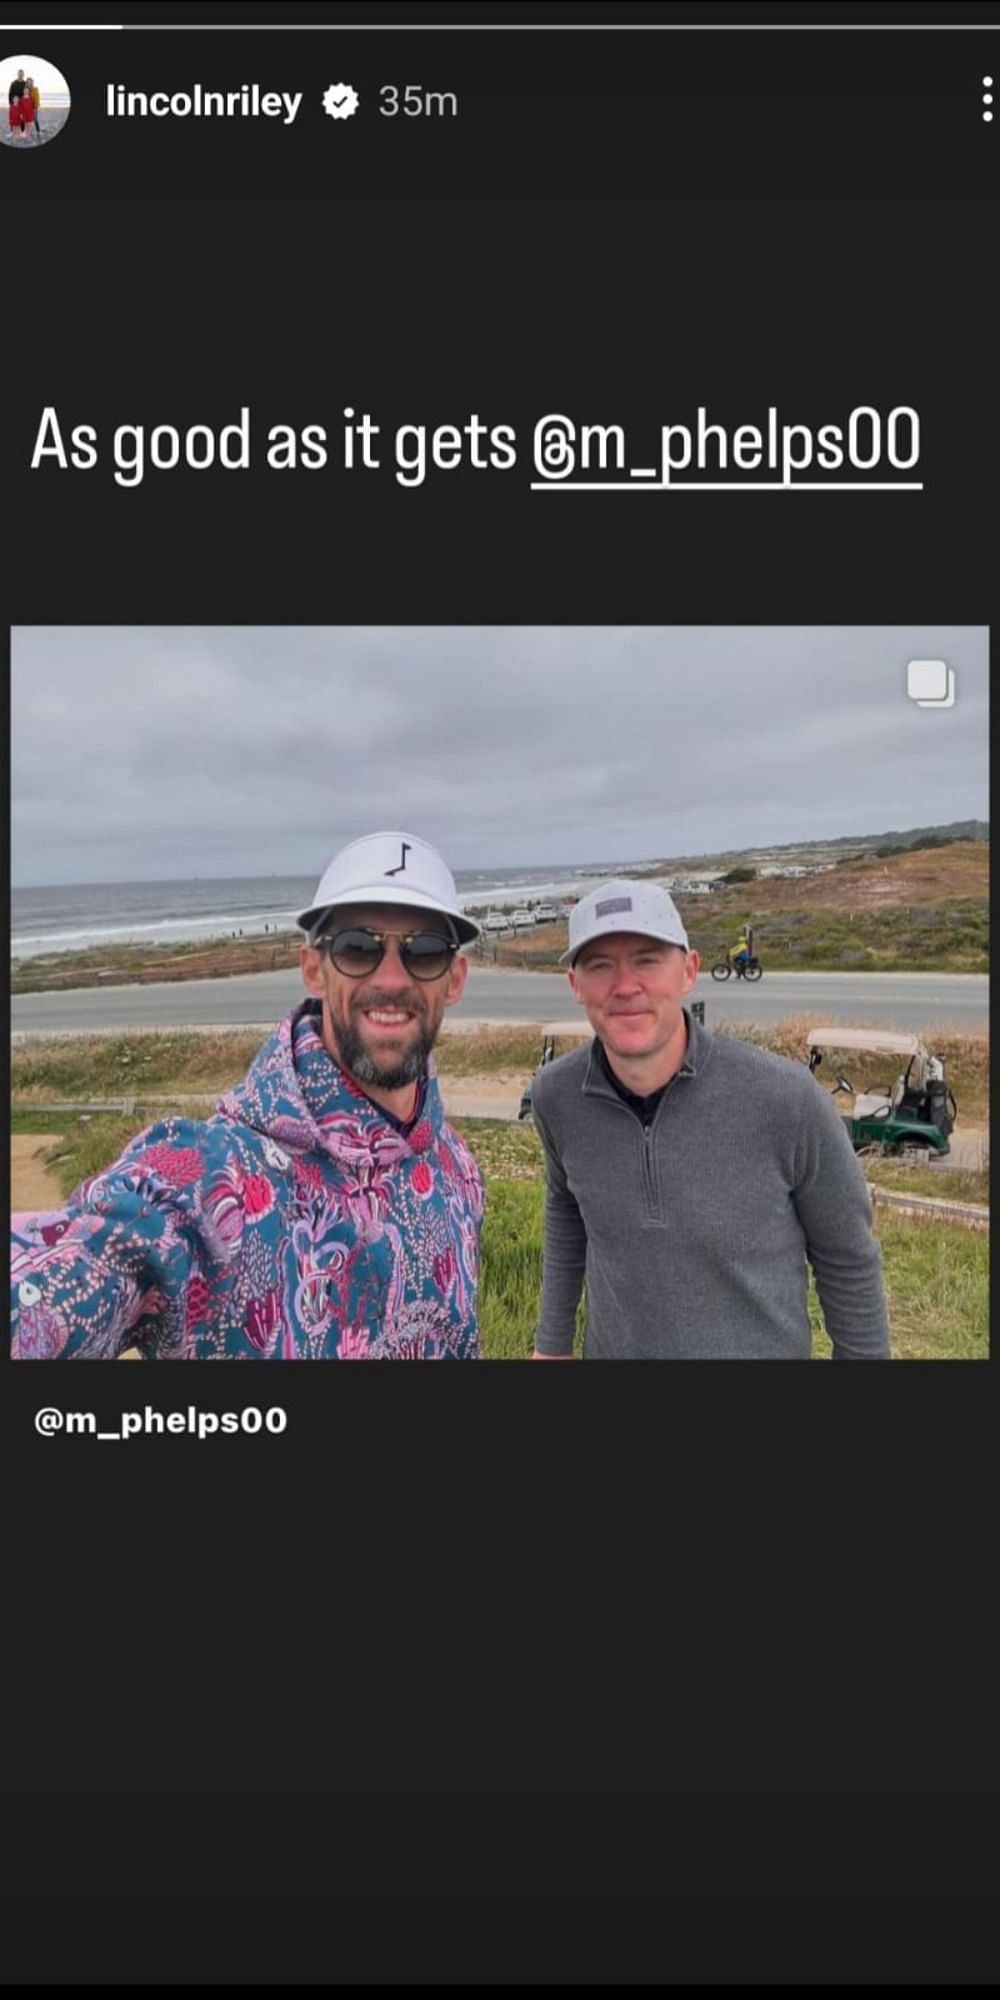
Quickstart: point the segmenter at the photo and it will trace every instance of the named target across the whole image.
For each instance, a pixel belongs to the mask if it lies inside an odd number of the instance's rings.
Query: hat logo
[[[600,918],[621,912],[630,911],[633,907],[632,898],[628,896],[617,896],[598,902],[595,906],[595,917]]]
[[[401,872],[405,872],[406,866],[406,857],[411,849],[411,844],[404,839],[401,843],[401,859],[399,864],[395,867],[384,871],[386,877],[394,876]]]

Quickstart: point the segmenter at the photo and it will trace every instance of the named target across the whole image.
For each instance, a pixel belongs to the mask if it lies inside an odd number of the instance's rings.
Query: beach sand
[[[10,128],[6,107],[2,107],[3,115],[0,125],[0,140],[12,150],[36,150],[56,136],[68,119],[70,106],[47,108],[43,102],[41,109],[41,132],[39,138],[33,129],[26,138],[20,135],[15,138]]]

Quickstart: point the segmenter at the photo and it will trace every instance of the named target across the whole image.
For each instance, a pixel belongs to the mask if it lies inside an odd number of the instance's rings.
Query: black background
[[[977,1979],[996,1969],[986,1932],[995,1800],[995,1368],[747,1369],[278,1370],[147,1375],[32,1363],[3,1373],[9,1750],[13,1959],[29,1978],[544,1979]],[[0,153],[6,240],[29,245],[32,285],[5,287],[4,590],[10,622],[991,623],[996,603],[996,128],[981,124],[979,77],[997,64],[995,35],[439,36],[36,36],[11,40],[61,63],[74,90],[67,130],[32,161]],[[28,471],[40,411],[53,403],[65,423],[177,422],[336,423],[345,404],[382,422],[513,422],[522,442],[546,410],[652,433],[706,405],[717,422],[841,421],[854,404],[913,405],[921,414],[923,494],[531,495],[528,471],[438,473],[412,492],[380,473],[151,473],[138,491],[117,488],[106,454],[95,472]],[[144,1399],[163,1409],[282,1402],[291,1418],[282,1438],[133,1440],[117,1454],[32,1434],[33,1410],[50,1401],[111,1414]],[[209,87],[305,88],[297,126],[105,121],[103,84],[185,89],[197,76]],[[343,77],[371,95],[389,77],[459,93],[455,124],[324,119],[321,89]]]

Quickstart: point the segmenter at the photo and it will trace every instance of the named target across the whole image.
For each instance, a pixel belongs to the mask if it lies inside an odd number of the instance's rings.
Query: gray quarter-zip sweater
[[[622,1099],[603,1073],[596,1043],[588,1043],[539,1071],[532,1086],[532,1112],[545,1152],[547,1184],[543,1289],[536,1348],[554,1356],[571,1353],[581,1287],[586,1296],[585,1358],[810,1359],[807,1259],[813,1268],[826,1327],[837,1359],[888,1359],[889,1335],[879,1247],[873,1232],[869,1190],[837,1108],[804,1066],[739,1041],[711,1034],[685,1012],[688,1038],[685,1061],[666,1089],[648,1126]]]

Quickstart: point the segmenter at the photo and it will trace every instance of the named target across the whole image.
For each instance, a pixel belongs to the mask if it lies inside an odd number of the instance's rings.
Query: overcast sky
[[[16,886],[218,875],[315,874],[341,842],[382,826],[413,830],[438,844],[454,869],[650,859],[987,817],[988,636],[984,627],[640,627],[14,628],[12,654],[12,873]],[[919,709],[905,694],[910,658],[944,658],[957,672],[953,709]]]
[[[17,53],[0,58],[0,90],[3,107],[7,105],[7,92],[12,81],[22,69],[30,76],[40,89],[43,98],[54,98],[68,93],[68,86],[62,73],[46,59],[31,53]]]

